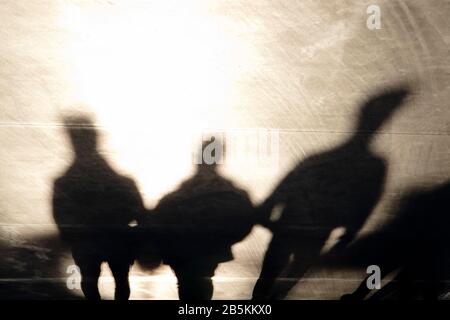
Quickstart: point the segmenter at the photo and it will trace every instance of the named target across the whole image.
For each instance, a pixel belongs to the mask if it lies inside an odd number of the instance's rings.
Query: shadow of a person
[[[384,159],[374,153],[370,148],[375,133],[400,105],[409,92],[405,89],[400,88],[385,92],[369,100],[361,109],[355,133],[343,144],[330,150],[310,156],[301,162],[287,175],[258,209],[258,220],[272,230],[273,236],[266,253],[260,275],[253,292],[253,299],[283,299],[320,255],[322,249],[332,230],[338,227],[345,227],[345,232],[332,249],[335,253],[352,241],[377,203],[383,191],[386,172],[386,164]],[[271,221],[271,213],[276,206],[282,206],[281,215],[277,221]]]
[[[107,262],[115,280],[115,300],[125,300],[129,298],[130,292],[128,276],[129,270],[134,260],[134,237],[132,229],[129,225],[145,210],[138,190],[133,180],[116,173],[97,150],[97,133],[91,120],[86,117],[80,116],[65,118],[66,129],[71,141],[74,153],[74,160],[65,173],[54,182],[53,206],[54,219],[59,229],[61,238],[70,246],[74,260],[81,272],[81,286],[86,299],[101,300],[98,288],[98,280],[100,275],[102,262]]]
[[[353,245],[362,251],[375,253],[369,259],[380,267],[381,274],[380,279],[395,271],[399,272],[393,279],[370,297],[371,300],[399,299],[403,300],[418,299],[436,300],[447,288],[445,284],[450,278],[450,251],[448,247],[450,236],[448,232],[450,225],[450,181],[429,190],[416,190],[407,194],[404,198],[397,215],[386,227],[363,238]],[[344,295],[342,299],[361,300],[369,296],[372,291],[367,287],[367,277],[352,294]]]
[[[231,246],[246,237],[253,225],[253,206],[246,191],[238,188],[229,180],[225,178],[218,173],[217,163],[221,160],[218,152],[224,148],[217,138],[211,142],[204,143],[202,147],[202,156],[208,147],[216,143],[213,152],[216,156],[215,161],[209,165],[204,161],[197,165],[194,175],[180,185],[178,189],[162,198],[154,210],[148,217],[146,225],[150,228],[152,235],[157,243],[164,263],[168,264],[174,272],[178,281],[178,292],[180,300],[211,300],[213,293],[213,287],[212,278],[219,263],[233,260]]]

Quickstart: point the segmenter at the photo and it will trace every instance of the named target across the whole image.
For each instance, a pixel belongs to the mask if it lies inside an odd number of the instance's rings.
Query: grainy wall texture
[[[68,278],[73,274],[71,253],[61,241],[53,216],[52,199],[54,182],[70,165],[73,155],[64,120],[67,115],[86,115],[92,120],[84,125],[97,131],[99,138],[98,152],[107,160],[115,171],[134,179],[146,208],[153,209],[164,195],[177,188],[194,171],[193,150],[202,143],[201,133],[217,133],[238,145],[220,168],[220,173],[247,191],[254,205],[262,203],[286,174],[300,162],[313,154],[336,148],[354,135],[374,134],[371,151],[386,162],[386,177],[381,196],[359,232],[358,238],[382,228],[395,214],[398,202],[408,190],[430,188],[450,180],[450,51],[450,0],[283,1],[161,0],[1,0],[0,10],[0,298],[75,299],[84,297],[81,290],[67,285]],[[251,297],[271,235],[270,230],[256,224],[247,238],[231,247],[235,259],[220,264],[213,279],[215,299],[246,299]],[[363,262],[339,266],[315,263],[287,295],[291,299],[335,299],[355,289],[365,275],[365,266]],[[132,299],[178,299],[176,280],[169,267],[164,265],[149,270],[135,263],[130,274]],[[408,87],[409,95],[376,133],[372,127],[361,133],[357,126],[359,112],[366,101],[388,89]],[[113,298],[114,283],[110,271],[104,265],[99,287],[104,298]],[[372,5],[378,5],[381,15],[381,29],[368,28]],[[256,148],[268,141],[271,147],[269,151]],[[354,172],[348,169],[349,183]]]

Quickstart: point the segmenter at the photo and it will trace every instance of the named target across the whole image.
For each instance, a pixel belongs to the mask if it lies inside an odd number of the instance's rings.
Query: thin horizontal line
[[[173,228],[184,228],[189,229],[196,228],[197,225],[176,224],[154,224],[144,225],[137,227],[125,226],[117,226],[110,224],[98,224],[94,225],[74,224],[59,225],[50,223],[46,224],[42,223],[31,223],[1,224],[0,222],[0,227],[20,227],[43,226],[48,226],[64,228],[83,228],[92,229],[104,227],[113,228],[129,228],[133,230],[141,231],[149,229],[166,228],[168,229]],[[288,225],[284,226],[277,226],[282,229],[297,230],[327,230],[331,229],[327,226],[297,226]],[[210,224],[208,225],[202,225],[202,227],[223,227],[219,224]]]
[[[129,277],[130,281],[135,282],[167,282],[167,280],[175,281],[176,277],[172,275],[165,275],[153,276],[150,275],[146,276],[133,276]],[[66,281],[67,279],[65,276],[60,278],[8,278],[0,279],[0,283],[3,282],[43,282],[41,281],[55,282]],[[365,277],[355,278],[322,277],[304,277],[299,280],[313,281],[342,281],[361,282]],[[256,277],[213,277],[214,281],[222,282],[233,281],[255,281],[259,279]],[[114,278],[111,276],[101,276],[99,279],[102,281],[113,282]],[[288,280],[298,280],[297,278],[276,278],[281,281]],[[443,280],[439,283],[450,283],[450,280]],[[390,282],[392,280],[383,280],[386,282]]]
[[[352,131],[318,130],[313,130],[291,129],[276,129],[278,130],[286,132],[290,132],[313,133],[326,133],[349,134],[355,133],[359,134],[370,134],[374,132],[370,131]],[[428,132],[377,132],[374,134],[379,135],[410,135],[414,136],[419,135],[442,136],[446,136],[450,135],[450,133]]]
[[[54,223],[0,223],[0,227],[7,226],[5,227],[12,226],[45,226],[45,225],[50,226],[56,226],[56,224]]]
[[[59,128],[64,127],[85,128],[102,128],[105,126],[94,124],[72,124],[50,123],[42,123],[20,122],[0,122],[0,127],[17,127],[22,128],[26,127],[47,128]]]
[[[158,276],[152,276],[131,276],[128,280],[135,282],[167,282],[167,280],[176,280],[176,277],[172,275]],[[0,283],[3,282],[43,282],[41,281],[55,282],[66,281],[67,277],[63,277],[59,278],[8,278],[0,279]],[[214,281],[222,282],[235,281],[255,281],[259,279],[256,277],[213,277]],[[345,278],[301,278],[310,281],[329,281],[334,280],[353,281],[357,281],[359,282],[365,278],[363,277],[359,278],[351,278],[353,279]],[[102,281],[113,282],[114,278],[111,276],[101,276],[99,279]],[[276,278],[280,281],[294,279],[295,278]],[[68,277],[71,276],[68,273]]]
[[[369,134],[374,132],[372,131],[364,131],[332,130],[314,130],[300,129],[278,128],[223,128],[219,129],[207,128],[200,128],[196,131],[214,132],[239,131],[250,131],[258,129],[270,130],[284,132],[314,133],[322,133],[345,134],[350,134],[354,133],[361,134]],[[104,129],[105,126],[94,124],[88,124],[84,125],[76,124],[71,125],[54,123],[18,123],[0,122],[0,127],[13,127],[24,128],[28,127],[37,128],[62,128],[68,126],[74,128],[100,128]],[[432,132],[377,132],[376,135],[399,135],[422,136],[449,136],[450,133]]]

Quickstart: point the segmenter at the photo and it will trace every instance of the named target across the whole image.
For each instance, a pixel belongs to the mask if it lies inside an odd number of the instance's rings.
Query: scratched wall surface
[[[62,122],[64,115],[81,113],[91,115],[100,134],[100,152],[117,171],[135,179],[146,206],[152,209],[162,196],[177,187],[192,171],[192,142],[200,131],[234,132],[251,146],[259,137],[245,132],[277,132],[278,158],[265,166],[240,161],[223,164],[222,173],[248,191],[255,204],[261,203],[289,169],[307,156],[336,146],[353,133],[359,108],[367,98],[389,87],[407,84],[412,92],[403,106],[381,129],[374,142],[374,150],[389,163],[384,194],[361,233],[381,227],[389,217],[396,202],[405,190],[415,187],[429,187],[450,179],[450,62],[450,0],[381,0],[375,2],[381,7],[381,30],[369,30],[366,25],[368,7],[373,1],[242,1],[212,1],[64,0],[2,0],[0,7],[0,298],[69,299],[83,297],[80,290],[66,288],[67,267],[73,264],[70,254],[60,242],[52,216],[51,202],[53,181],[65,171],[73,156]],[[245,299],[250,298],[271,233],[260,226],[255,226],[247,238],[233,247],[234,260],[221,264],[214,277],[215,299]],[[304,278],[289,294],[292,299],[336,299],[355,288],[364,275],[363,268],[335,269],[318,266],[311,268]],[[134,264],[131,274],[131,299],[177,299],[176,280],[167,265],[148,272]],[[100,283],[103,296],[111,299],[114,287],[109,271],[104,267]]]

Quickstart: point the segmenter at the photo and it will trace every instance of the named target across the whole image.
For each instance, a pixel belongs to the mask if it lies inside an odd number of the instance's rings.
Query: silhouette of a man
[[[217,148],[213,148],[212,153],[220,152],[212,161],[203,161],[197,165],[195,174],[189,179],[183,182],[177,190],[165,196],[159,203],[150,217],[150,225],[159,226],[159,231],[153,230],[157,238],[164,262],[171,266],[177,278],[179,296],[180,300],[211,300],[213,293],[213,287],[212,278],[219,263],[233,260],[231,246],[244,238],[250,231],[253,225],[252,216],[253,206],[246,192],[238,188],[230,181],[219,174],[217,170],[217,163],[220,159],[222,145],[216,140],[203,144],[202,155],[212,143],[217,143]]]
[[[334,149],[310,156],[297,165],[282,181],[258,209],[260,221],[272,230],[273,236],[265,256],[260,276],[255,286],[253,294],[253,299],[283,299],[291,289],[317,259],[332,230],[338,227],[345,227],[345,232],[333,249],[336,250],[346,246],[355,236],[378,201],[382,193],[386,174],[386,165],[383,159],[371,151],[370,146],[375,133],[401,103],[407,92],[401,89],[383,93],[368,101],[362,108],[355,134],[350,139]],[[273,223],[270,218],[275,206],[282,206],[281,217]],[[280,284],[279,288],[274,288],[277,278],[282,277],[288,280]]]
[[[81,286],[86,299],[101,300],[98,288],[98,282],[102,263],[107,262],[115,280],[115,300],[125,300],[129,298],[130,292],[128,277],[129,269],[134,260],[133,248],[134,248],[132,228],[128,225],[137,219],[144,209],[140,195],[134,181],[115,172],[97,150],[97,134],[90,119],[85,117],[73,117],[65,119],[66,129],[71,141],[74,153],[74,161],[63,175],[56,180],[54,184],[53,207],[54,219],[58,226],[61,237],[71,248],[74,260],[80,269],[82,278]]]

